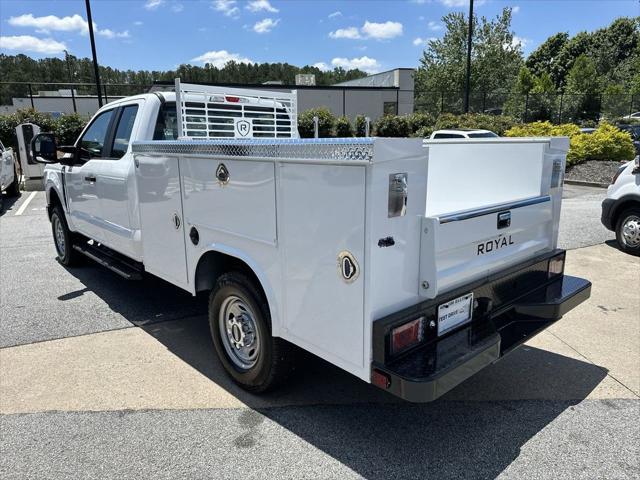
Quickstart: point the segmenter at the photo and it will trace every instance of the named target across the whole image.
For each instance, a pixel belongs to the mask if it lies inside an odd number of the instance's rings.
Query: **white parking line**
[[[37,191],[33,191],[22,204],[18,210],[16,211],[15,216],[18,216],[23,214],[28,205],[35,196],[37,193]]]

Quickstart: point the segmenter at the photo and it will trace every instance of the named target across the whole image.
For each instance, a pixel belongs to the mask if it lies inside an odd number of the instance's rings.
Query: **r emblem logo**
[[[240,120],[236,122],[236,130],[239,135],[243,137],[245,137],[249,135],[251,131],[251,124],[246,120]]]

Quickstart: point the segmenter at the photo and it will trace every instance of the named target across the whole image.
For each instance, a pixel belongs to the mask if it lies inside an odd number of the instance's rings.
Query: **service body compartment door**
[[[184,228],[180,178],[180,162],[179,157],[137,154],[135,158],[137,184],[140,209],[143,260],[145,268],[149,272],[184,288],[188,288],[185,248]]]
[[[350,166],[282,164],[280,168],[281,195],[278,200],[279,236],[282,240],[281,258],[284,263],[283,275],[286,337],[337,365],[352,371],[356,368],[363,368],[363,361],[364,243],[365,194],[365,167]]]

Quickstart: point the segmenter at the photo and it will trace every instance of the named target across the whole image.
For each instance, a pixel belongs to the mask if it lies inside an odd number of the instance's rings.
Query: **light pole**
[[[471,54],[472,48],[473,26],[473,0],[470,0],[469,12],[468,29],[467,47],[466,70],[465,88],[464,95],[464,112],[469,113],[470,80],[471,74]]]
[[[99,107],[103,107],[100,79],[97,58],[94,36],[93,24],[92,20],[90,4],[90,0],[85,0],[87,15],[87,19],[89,31],[92,54],[93,59],[94,73],[97,91],[98,101]]]

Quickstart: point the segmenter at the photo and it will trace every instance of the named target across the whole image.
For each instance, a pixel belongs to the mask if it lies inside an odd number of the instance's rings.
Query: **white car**
[[[2,203],[2,193],[5,192],[10,196],[17,196],[19,193],[19,179],[18,166],[12,148],[6,148],[0,141],[0,210]]]
[[[623,119],[632,120],[640,120],[640,112],[636,112],[622,117]]]
[[[100,109],[72,147],[60,147],[67,155],[59,159],[53,134],[41,133],[31,142],[36,160],[46,162],[45,187],[58,261],[67,267],[83,254],[129,280],[151,273],[190,293],[209,292],[209,320],[213,343],[222,366],[236,383],[253,392],[261,392],[284,380],[295,361],[294,344],[386,391],[411,401],[430,402],[549,326],[590,296],[589,281],[564,274],[565,251],[557,248],[564,166],[569,144],[568,138],[435,140],[412,138],[297,138],[295,93],[239,90],[177,83],[175,91],[117,99]]]
[[[480,129],[444,129],[440,130],[436,130],[431,134],[430,139],[458,139],[465,138],[469,139],[482,138],[496,138],[498,135],[488,130]]]
[[[617,240],[622,250],[633,255],[640,255],[640,155],[633,160],[620,167],[607,191],[607,198],[603,201],[601,221],[606,228],[615,232]]]

